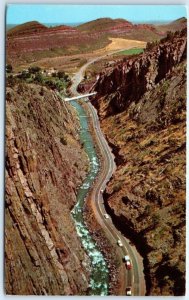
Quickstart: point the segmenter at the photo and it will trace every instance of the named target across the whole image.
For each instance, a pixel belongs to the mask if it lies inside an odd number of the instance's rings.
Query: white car
[[[104,214],[105,219],[109,219],[110,218],[108,214]]]
[[[122,247],[123,245],[121,241],[122,240],[118,240],[117,242],[118,246]]]
[[[132,296],[132,294],[131,287],[127,287],[126,290],[126,295],[128,296]]]

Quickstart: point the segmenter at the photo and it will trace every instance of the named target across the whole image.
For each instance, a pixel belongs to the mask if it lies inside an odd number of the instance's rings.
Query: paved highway
[[[124,237],[114,226],[110,218],[106,219],[104,216],[106,213],[103,201],[103,197],[101,191],[105,189],[107,183],[111,177],[116,168],[113,155],[103,134],[101,130],[99,121],[96,109],[93,106],[90,102],[87,103],[96,137],[103,159],[101,163],[101,168],[100,173],[95,183],[92,188],[92,207],[98,222],[102,227],[105,233],[111,244],[116,245],[117,247],[118,258],[121,265],[122,281],[121,291],[121,295],[125,295],[126,287],[132,287],[132,295],[138,295],[142,296],[145,295],[145,283],[143,271],[143,265],[141,256],[139,255],[134,246],[131,246],[129,240]],[[83,78],[84,72],[89,65],[98,60],[105,56],[102,56],[88,61],[75,75],[72,80],[73,83],[70,89],[74,97],[80,94],[77,91],[77,87]],[[127,270],[123,261],[123,258],[125,255],[129,255],[131,260],[132,266],[132,270]],[[118,239],[122,241],[123,246],[121,248],[117,244]]]

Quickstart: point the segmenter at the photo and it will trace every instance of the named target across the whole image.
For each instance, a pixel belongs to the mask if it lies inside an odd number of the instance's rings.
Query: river
[[[98,295],[103,296],[108,295],[108,270],[106,262],[96,243],[91,236],[84,221],[83,216],[83,208],[85,204],[85,200],[88,192],[93,183],[96,176],[99,170],[99,161],[94,145],[92,137],[89,131],[89,129],[86,112],[81,105],[75,101],[70,101],[76,110],[80,121],[80,139],[87,154],[89,159],[90,165],[90,169],[82,185],[79,189],[77,195],[77,202],[75,206],[72,211],[72,215],[74,219],[78,236],[80,236],[81,241],[84,248],[91,261],[91,272],[89,288],[89,295]]]

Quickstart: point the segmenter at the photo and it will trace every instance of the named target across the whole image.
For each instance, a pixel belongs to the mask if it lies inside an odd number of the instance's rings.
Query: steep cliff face
[[[143,96],[145,92],[152,90],[176,65],[186,58],[186,28],[183,31],[176,34],[172,34],[171,41],[169,38],[157,46],[147,51],[142,55],[136,58],[125,59],[125,62],[119,64],[107,73],[105,74],[101,73],[93,89],[97,92],[97,99],[101,98],[101,101],[93,101],[100,110],[100,116],[107,116],[124,110],[129,106],[131,102],[136,102]]]
[[[116,157],[117,169],[109,183],[105,193],[107,211],[111,214],[113,221],[120,230],[135,243],[138,249],[144,258],[144,264],[147,283],[147,294],[154,295],[183,295],[185,290],[185,174],[186,112],[186,30],[160,44],[137,58],[128,60],[120,64],[108,74],[101,74],[94,88],[98,93],[94,103],[98,109],[101,120],[101,124],[107,138],[114,151]]]
[[[76,295],[86,293],[88,287],[89,273],[87,267],[89,263],[76,232],[70,212],[76,201],[76,189],[84,177],[88,163],[87,158],[79,143],[77,131],[79,124],[76,119],[75,113],[69,104],[64,104],[56,94],[44,87],[28,84],[22,82],[13,84],[7,82],[6,105],[6,191],[5,214],[5,286],[7,294],[27,294]]]

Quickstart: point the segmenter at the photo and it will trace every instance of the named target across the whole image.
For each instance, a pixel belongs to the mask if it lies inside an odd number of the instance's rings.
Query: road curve
[[[122,278],[121,295],[125,295],[125,291],[128,286],[132,287],[132,295],[137,295],[144,296],[146,291],[145,284],[142,259],[136,250],[135,246],[131,246],[129,240],[124,237],[114,226],[110,218],[105,220],[104,215],[106,213],[103,201],[103,198],[101,190],[104,190],[108,181],[109,181],[116,167],[114,160],[114,157],[108,144],[101,130],[96,109],[93,106],[89,101],[87,104],[93,126],[100,151],[103,158],[102,162],[101,171],[97,179],[92,188],[92,207],[98,222],[101,226],[103,228],[104,232],[112,245],[117,245],[118,238],[122,241],[123,247],[117,246],[117,252],[119,261],[121,265],[122,274]],[[72,85],[70,88],[71,93],[75,96],[79,95],[77,88],[83,77],[84,72],[89,65],[96,61],[101,59],[107,55],[91,59],[84,65],[80,69],[75,75],[72,79]],[[133,268],[131,270],[127,270],[123,262],[123,255],[129,255],[132,263]]]

